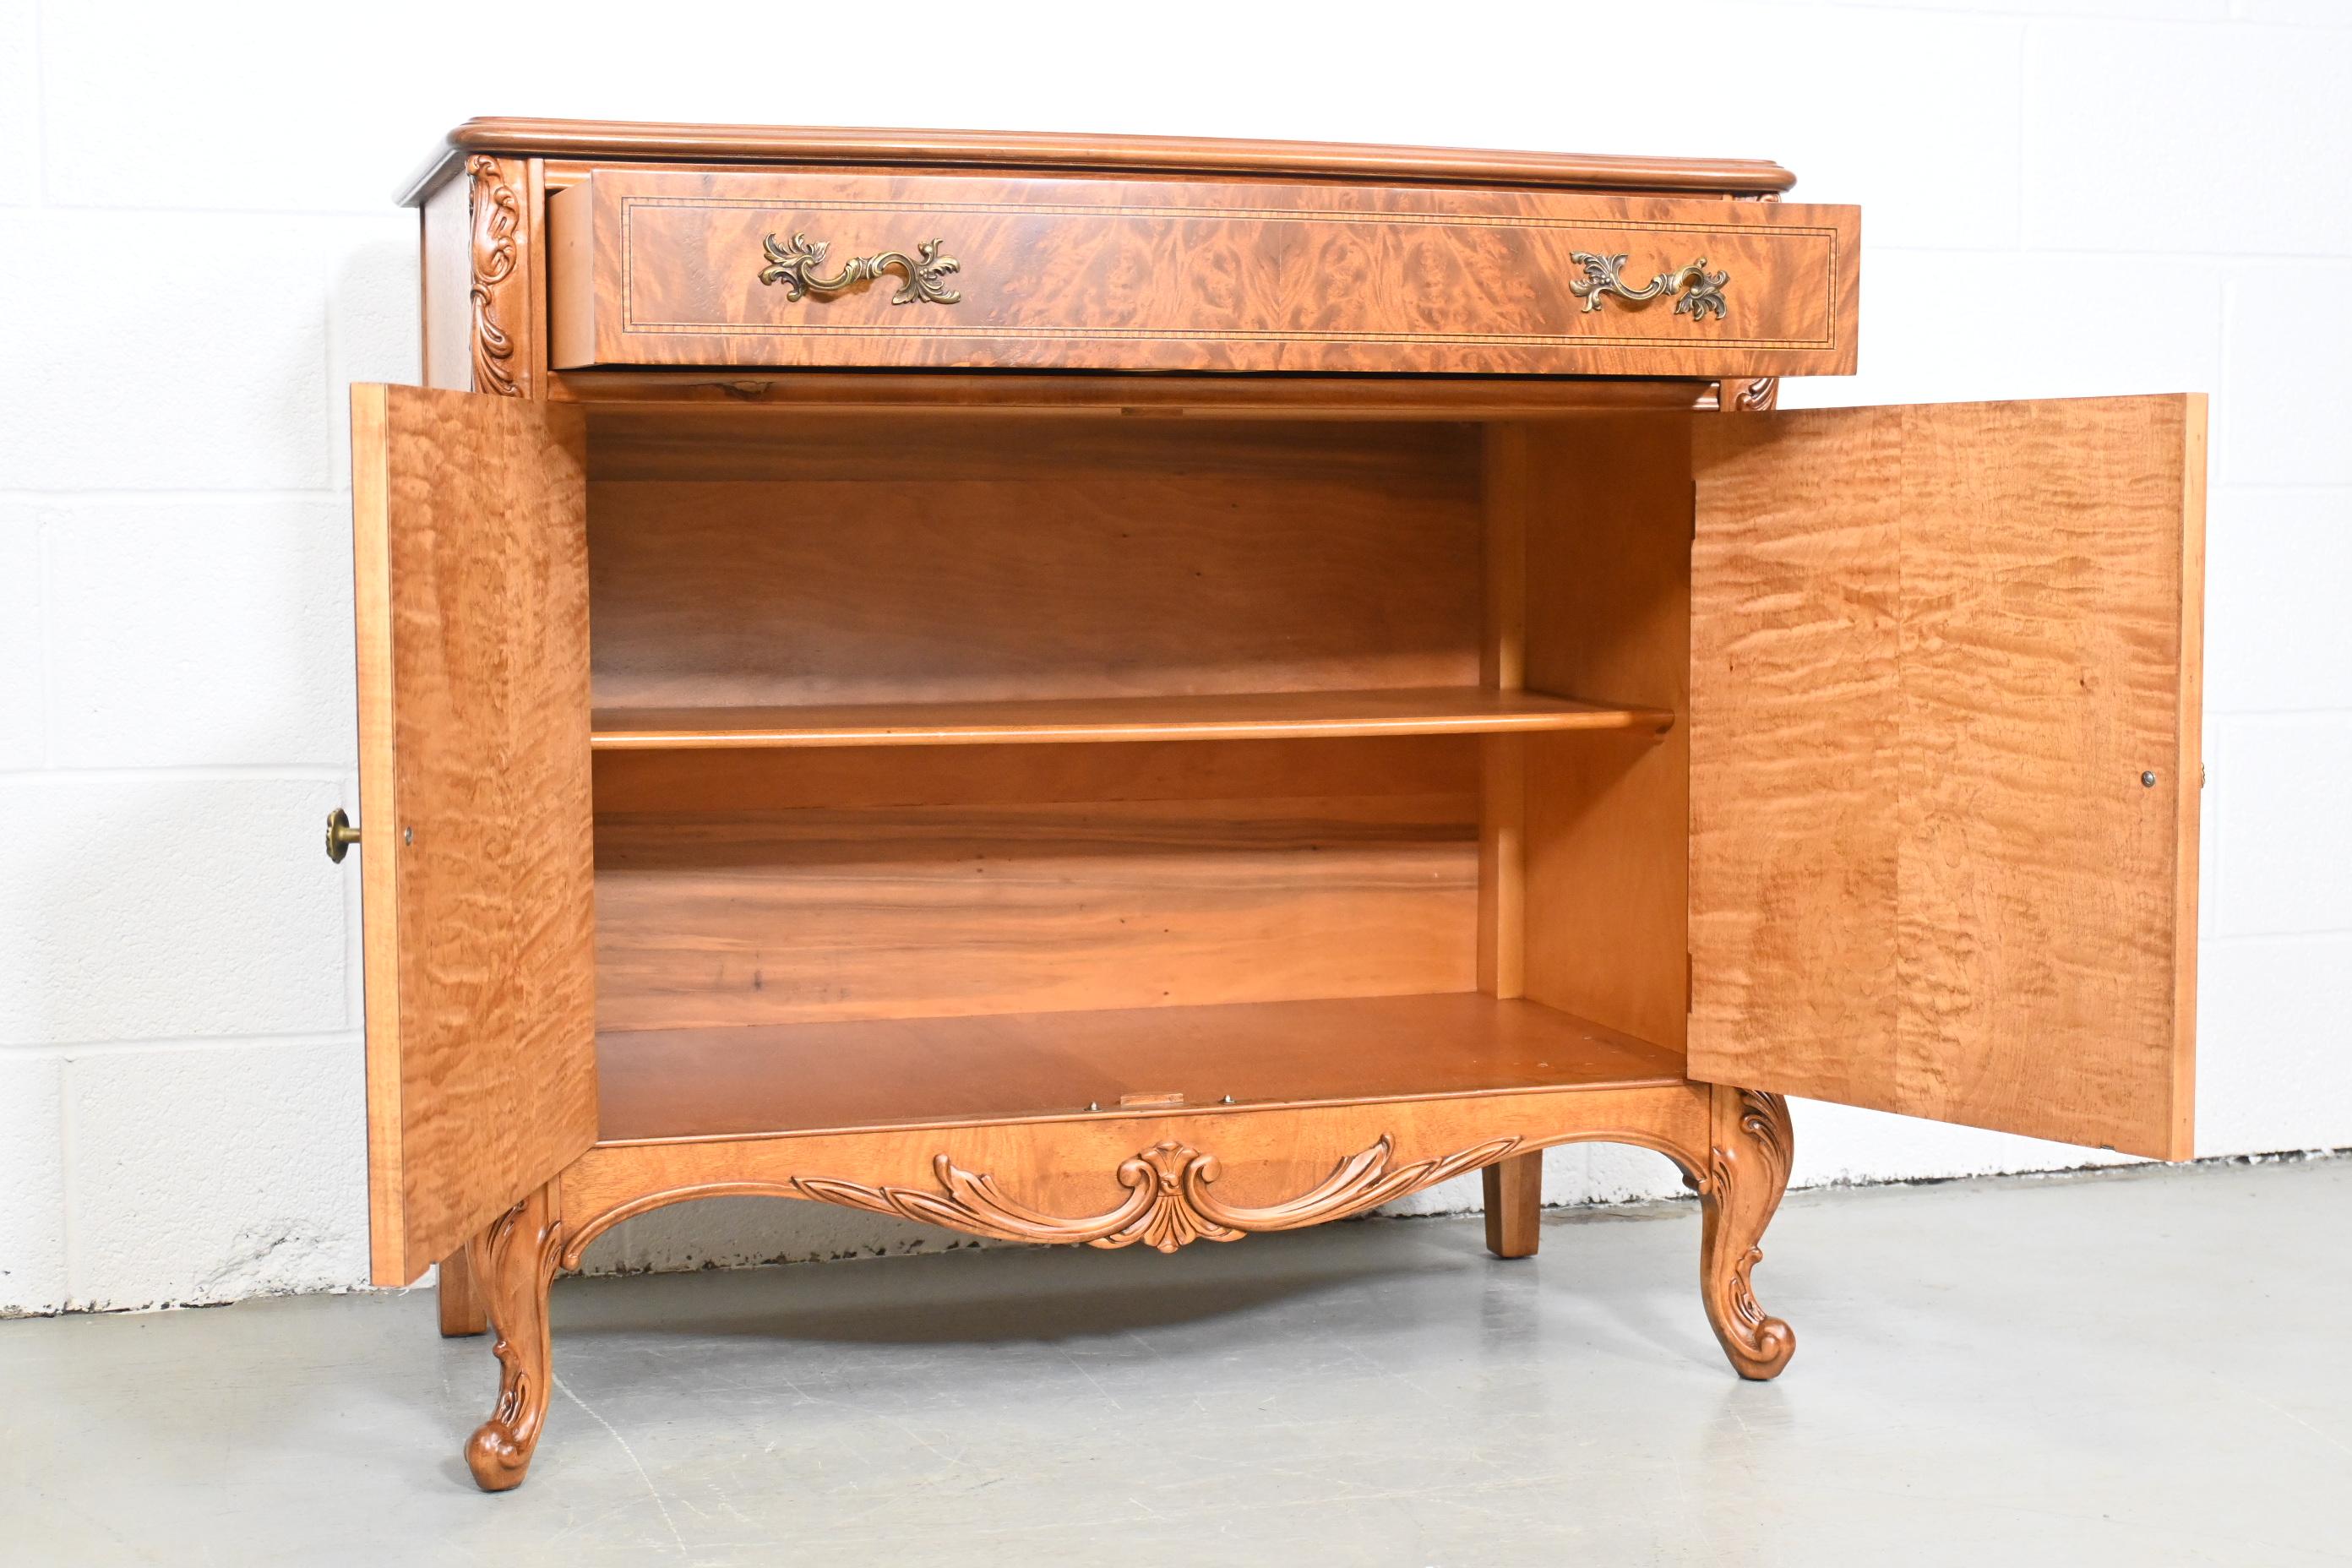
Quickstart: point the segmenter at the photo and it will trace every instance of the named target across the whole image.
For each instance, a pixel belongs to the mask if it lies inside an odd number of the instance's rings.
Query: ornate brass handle
[[[1586,300],[1584,312],[1597,311],[1611,294],[1636,304],[1667,294],[1678,294],[1672,313],[1691,315],[1695,321],[1704,319],[1710,309],[1719,321],[1727,316],[1727,306],[1721,291],[1728,278],[1728,272],[1706,272],[1707,258],[1702,257],[1680,268],[1660,273],[1638,289],[1627,286],[1619,275],[1628,258],[1575,251],[1570,258],[1585,269],[1585,277],[1570,282],[1570,293]]]
[[[326,854],[331,860],[339,864],[344,859],[349,847],[362,842],[362,830],[352,826],[344,811],[339,806],[328,815],[325,842]]]
[[[951,305],[961,300],[961,293],[942,287],[945,277],[961,269],[957,258],[940,255],[944,240],[935,238],[919,246],[916,258],[896,250],[849,259],[834,278],[814,276],[829,250],[828,242],[810,242],[803,233],[794,232],[790,246],[780,246],[773,234],[767,236],[762,247],[769,264],[758,276],[763,285],[788,283],[787,300],[796,301],[811,294],[828,297],[895,270],[907,280],[892,298],[893,306],[921,302]]]

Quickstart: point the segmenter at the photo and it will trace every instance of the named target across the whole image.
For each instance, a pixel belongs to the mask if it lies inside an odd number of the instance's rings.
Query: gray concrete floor
[[[1612,1564],[2292,1564],[2352,1562],[2351,1161],[1797,1194],[1772,1228],[1759,1294],[1799,1331],[1799,1355],[1777,1384],[1737,1382],[1709,1339],[1693,1287],[1697,1223],[1688,1205],[1548,1217],[1540,1258],[1509,1265],[1486,1258],[1476,1219],[1372,1221],[1162,1256],[1013,1249],[730,1273],[564,1281],[555,1294],[558,1394],[530,1480],[501,1498],[475,1492],[457,1455],[493,1385],[488,1342],[438,1340],[428,1294],[290,1298],[208,1310],[0,1322],[0,1560],[11,1563],[603,1563],[1473,1565],[1567,1560]]]

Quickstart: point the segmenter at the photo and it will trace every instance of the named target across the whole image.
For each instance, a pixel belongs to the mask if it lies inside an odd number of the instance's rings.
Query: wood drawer
[[[552,366],[982,367],[1185,372],[1382,372],[1696,376],[1847,374],[1854,369],[1858,210],[1850,206],[1579,194],[1503,188],[842,171],[599,167],[550,201]],[[1612,258],[1627,291],[1703,258],[1722,305],[1717,313],[1698,279],[1643,301],[1591,283],[1590,258]],[[793,297],[795,275],[833,283],[854,258],[884,258],[881,273]],[[929,275],[930,299],[909,281],[931,240],[956,268]],[[824,250],[818,259],[794,248],[799,236]]]

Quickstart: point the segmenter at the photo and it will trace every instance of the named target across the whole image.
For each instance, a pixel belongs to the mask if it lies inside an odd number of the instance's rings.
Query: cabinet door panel
[[[422,388],[355,385],[352,396],[354,542],[360,704],[372,1267],[377,1284],[404,1284],[593,1144],[595,1131],[585,488],[581,416],[518,399]]]
[[[1701,421],[1695,441],[1690,1068],[1695,1078],[2167,1158],[2190,1153],[2205,402],[2187,395],[1794,412]]]

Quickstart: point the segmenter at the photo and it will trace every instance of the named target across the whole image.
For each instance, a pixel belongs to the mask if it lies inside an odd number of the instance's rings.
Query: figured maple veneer
[[[593,1137],[592,897],[583,444],[579,415],[522,402],[409,387],[358,386],[352,395],[353,506],[362,796],[372,1272],[377,1284],[405,1285],[579,1153]]]
[[[1858,223],[1853,208],[1484,187],[1150,180],[868,170],[738,171],[599,166],[550,201],[552,365],[914,366],[1171,371],[1415,372],[1722,376],[1852,372]],[[831,247],[818,272],[940,239],[960,268],[939,280],[958,300],[898,304],[902,276],[798,299],[761,280],[770,236],[784,246],[800,234]],[[1620,258],[1629,288],[1701,258],[1727,278],[1725,315],[1675,310],[1676,299],[1606,300],[1591,310],[1569,287],[1587,275],[1578,253]]]
[[[1117,1111],[1138,1098],[1198,1109],[1226,1103],[1304,1105],[1443,1098],[1573,1087],[1680,1084],[1680,1056],[1539,1005],[1464,994],[1195,1006],[602,1034],[599,1037],[600,1142],[738,1137],[883,1126],[950,1125]]]
[[[2181,396],[1817,411],[1708,422],[1697,431],[1692,669],[1692,1068],[1696,1076],[2170,1159],[2190,1153],[2204,400]]]

